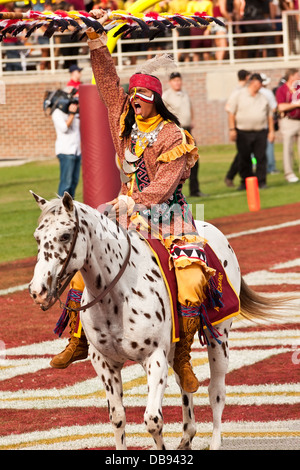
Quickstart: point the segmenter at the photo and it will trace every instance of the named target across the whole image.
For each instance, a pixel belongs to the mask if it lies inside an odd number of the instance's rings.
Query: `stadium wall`
[[[68,72],[53,76],[6,76],[2,78],[5,88],[5,104],[0,104],[0,159],[12,159],[19,158],[32,159],[51,158],[55,157],[55,132],[51,118],[44,115],[43,107],[43,99],[46,90],[52,90],[65,87],[69,77]],[[223,65],[199,66],[182,66],[178,68],[182,74],[185,88],[188,92],[193,102],[195,127],[193,133],[198,145],[224,144],[229,142],[227,116],[224,107],[228,97],[237,84],[237,71],[242,68],[254,71],[253,64],[246,63],[241,65],[231,67]],[[271,79],[270,89],[275,87],[286,70],[283,63],[270,64],[266,62],[264,67],[260,64],[256,64],[255,72],[265,72]],[[91,83],[91,70],[84,70],[82,79],[84,83]],[[120,73],[122,85],[128,83],[129,73]],[[160,75],[164,88],[168,86],[166,75]],[[276,138],[277,142],[281,140],[279,131]],[[300,65],[296,64],[292,67]]]

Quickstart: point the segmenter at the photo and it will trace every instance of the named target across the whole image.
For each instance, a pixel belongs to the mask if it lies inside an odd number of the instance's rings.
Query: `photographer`
[[[57,106],[52,113],[52,118],[55,128],[57,136],[55,147],[56,154],[60,163],[60,181],[58,191],[58,196],[63,196],[64,192],[66,191],[74,198],[79,179],[81,163],[80,127],[79,110],[78,103],[72,101],[64,111]]]

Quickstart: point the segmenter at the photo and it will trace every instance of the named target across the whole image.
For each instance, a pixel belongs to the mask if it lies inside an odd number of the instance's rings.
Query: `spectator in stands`
[[[161,6],[162,10],[170,14],[181,13],[187,12],[188,4],[191,2],[188,0],[170,0],[163,2],[159,2],[161,3],[157,4]],[[189,36],[190,34],[190,28],[181,28],[176,30],[176,34],[180,37]],[[180,49],[184,49],[188,50],[190,47],[190,41],[186,39],[184,40],[178,41],[178,46]],[[179,57],[179,61],[190,62],[190,56],[189,52],[187,53],[180,53]]]
[[[45,45],[49,46],[49,42],[50,42],[48,37],[44,36],[44,33],[46,29],[46,27],[42,27],[44,28],[38,28],[36,31],[37,41],[41,46]],[[51,68],[51,64],[50,60],[42,60],[40,63],[40,70],[50,70]],[[43,59],[45,58],[49,58],[50,56],[50,51],[49,47],[42,47],[41,50],[41,55]],[[46,11],[54,11],[52,2],[48,0],[44,3],[44,7],[43,10]],[[55,68],[58,68],[58,61],[56,61],[55,64]],[[40,3],[39,7],[43,6]]]
[[[229,118],[229,127],[230,137],[232,141],[236,141],[238,153],[238,168],[241,179],[241,183],[238,190],[246,190],[245,179],[253,175],[251,155],[253,153],[257,161],[256,174],[260,188],[266,188],[266,151],[267,137],[270,141],[274,141],[274,131],[273,114],[267,99],[259,91],[262,86],[262,78],[258,73],[252,74],[246,87],[242,88],[240,92],[235,94],[228,102]]]
[[[167,107],[179,120],[182,127],[191,133],[193,126],[194,128],[193,117],[193,110],[191,101],[187,92],[182,89],[182,75],[178,72],[172,72],[169,78],[169,87],[163,94],[162,98]],[[200,190],[198,179],[198,160],[192,169],[189,181],[190,196],[198,197],[205,196]]]
[[[73,10],[85,10],[85,4],[84,0],[65,0],[65,3],[69,5],[64,9],[68,10],[70,9]]]
[[[70,77],[70,79],[67,84],[68,87],[76,88],[78,90],[81,83],[81,73],[83,69],[79,67],[76,65],[71,65],[69,69]]]
[[[49,46],[49,38],[44,36],[43,35],[43,34],[47,27],[43,27],[38,30],[36,34],[37,36],[37,41],[39,45],[44,46],[46,45]],[[51,68],[51,64],[50,60],[41,60],[40,65],[40,70],[50,70]],[[50,56],[50,51],[49,47],[41,47],[41,56],[43,59],[51,57]]]
[[[242,21],[244,14],[245,4],[245,0],[231,0],[231,5],[227,7],[230,12],[231,16],[231,21],[234,21],[238,23],[233,26],[233,32],[238,35],[236,38],[236,45],[239,47],[244,47],[247,43],[247,38],[243,37],[242,33],[246,32],[245,31],[245,25],[243,25]],[[243,59],[247,58],[247,51],[242,49],[236,51],[235,55],[237,59]]]
[[[207,39],[196,37],[194,36],[206,36],[210,34],[208,27],[204,28],[190,27],[190,34],[192,38],[190,44],[190,48],[209,48],[213,45],[211,39]],[[211,0],[202,0],[198,1],[192,1],[188,2],[187,7],[187,13],[192,14],[196,12],[205,12],[209,16],[213,16],[213,5]],[[193,52],[193,61],[198,62],[201,57],[201,52]],[[210,51],[206,51],[202,53],[203,55],[203,60],[210,60]]]
[[[244,0],[245,6],[242,21],[257,21],[257,24],[253,23],[243,25],[243,31],[247,33],[262,33],[260,36],[249,37],[247,43],[249,45],[254,47],[248,51],[248,57],[251,58],[257,57],[259,50],[258,45],[266,43],[266,38],[263,33],[272,31],[272,28],[269,22],[267,23],[259,23],[262,21],[271,16],[270,9],[270,0]],[[266,55],[266,52],[263,53]]]
[[[5,48],[5,50],[6,58],[10,60],[14,59],[16,61],[12,62],[7,62],[5,66],[5,71],[22,71],[21,57],[20,53],[21,51],[20,49],[16,49],[16,47],[21,45],[23,44],[20,38],[15,37],[9,34],[8,33],[3,41]]]
[[[93,9],[101,9],[105,10],[109,12],[113,10],[117,10],[118,9],[118,5],[117,1],[111,0],[100,0],[100,1],[95,3],[93,7]]]
[[[135,31],[132,31],[132,32],[124,37],[123,38],[122,52],[126,53],[137,52],[141,50],[141,45],[137,43],[137,44],[130,43],[128,44],[126,43],[126,39],[131,40],[140,38],[139,37],[139,33]],[[135,65],[137,61],[137,56],[135,55],[129,55],[128,57],[127,55],[127,60],[130,64],[131,65]],[[136,0],[127,0],[124,4],[124,10],[126,10],[130,7],[132,6],[135,1]],[[96,4],[93,8],[98,8]]]
[[[59,49],[59,51],[62,56],[78,56],[79,54],[79,47],[75,47],[71,46],[63,47]],[[72,43],[71,37],[72,35],[72,27],[69,26],[68,31],[70,31],[69,35],[65,33],[59,36],[60,42],[62,44]],[[62,1],[58,4],[56,9],[61,10],[69,11],[74,9],[71,4],[66,1]],[[63,68],[67,69],[72,65],[77,65],[77,59],[73,58],[69,59],[65,59],[63,64]]]
[[[5,46],[5,50],[6,58],[10,60],[15,59],[15,61],[6,63],[5,67],[5,71],[22,71],[22,66],[21,61],[20,50],[15,47],[22,45],[23,41],[21,37],[15,37],[9,34],[7,34],[3,41],[3,45]],[[15,8],[14,2],[6,3],[5,8],[2,9],[2,12],[17,12],[21,9]]]
[[[235,177],[238,173],[238,153],[236,153],[236,155],[226,175],[225,180],[225,184],[229,187],[233,187],[234,185],[233,181]],[[245,86],[251,74],[249,71],[243,69],[238,71],[238,84],[237,86],[230,96],[229,100]],[[229,107],[227,101],[225,108],[226,111],[229,112]]]
[[[283,139],[283,156],[284,176],[288,183],[295,183],[299,181],[299,179],[295,174],[293,168],[293,147],[295,139],[297,139],[298,147],[298,152],[300,152],[300,75],[297,69],[292,68],[286,72],[286,82],[277,89],[276,93],[276,97],[278,105],[278,110],[282,117],[280,120],[280,128]]]
[[[79,181],[81,162],[80,122],[77,104],[73,103],[69,105],[68,114],[57,108],[52,112],[52,118],[55,128],[57,137],[55,145],[55,151],[60,163],[60,179],[58,191],[58,196],[62,196],[66,190],[74,199],[75,195],[75,191]]]
[[[272,0],[270,3],[270,7],[271,19],[273,20],[277,20],[277,22],[276,23],[272,25],[273,30],[279,33],[282,31],[282,14],[281,5],[282,1],[280,0]],[[279,34],[274,37],[274,40],[276,45],[282,43],[282,36]],[[277,47],[276,50],[276,56],[278,57],[282,57],[283,55],[283,51],[282,47]]]
[[[226,37],[217,37],[222,36],[226,34],[227,30],[226,26],[222,26],[217,24],[218,23],[213,23],[210,27],[210,34],[215,35],[215,41],[214,39],[215,46],[219,48],[215,53],[216,60],[223,60],[225,56],[226,52],[226,48],[228,44],[228,41]],[[227,0],[212,0],[213,6],[213,16],[218,19],[224,23],[230,20],[230,15],[227,9]]]

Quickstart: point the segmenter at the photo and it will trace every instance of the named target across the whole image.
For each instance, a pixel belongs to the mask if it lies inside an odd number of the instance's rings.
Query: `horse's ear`
[[[62,198],[62,202],[65,208],[68,212],[72,212],[74,207],[73,200],[71,196],[68,192],[64,192],[64,194]]]
[[[32,194],[40,208],[42,209],[42,208],[48,201],[45,199],[39,196],[32,191],[30,189],[30,193]]]

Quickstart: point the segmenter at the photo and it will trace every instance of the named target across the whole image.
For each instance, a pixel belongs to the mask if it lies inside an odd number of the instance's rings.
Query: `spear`
[[[159,14],[155,12],[134,15],[128,12],[120,10],[111,11],[104,25],[100,23],[85,11],[68,11],[58,10],[54,12],[47,11],[43,12],[29,11],[23,13],[9,12],[0,12],[0,41],[8,34],[15,36],[19,35],[25,28],[27,31],[26,36],[29,37],[33,31],[42,27],[46,27],[45,36],[50,37],[57,31],[63,32],[70,27],[75,30],[74,39],[77,33],[85,33],[87,28],[92,28],[95,32],[100,33],[111,30],[121,25],[121,29],[116,30],[115,35],[128,34],[133,30],[138,30],[151,40],[157,33],[168,29],[194,26],[203,27],[208,25],[212,22],[223,25],[219,20],[202,12],[197,12],[193,14],[169,14],[165,13]]]

